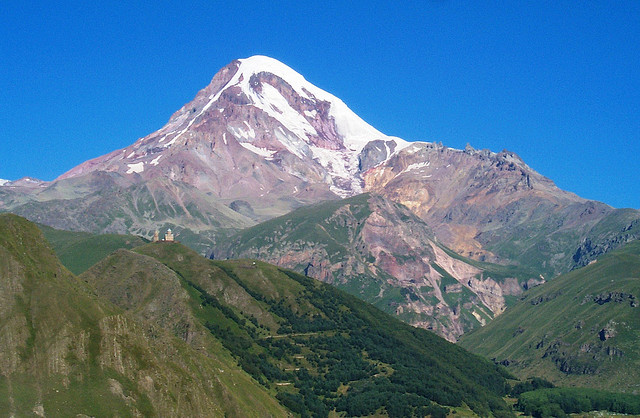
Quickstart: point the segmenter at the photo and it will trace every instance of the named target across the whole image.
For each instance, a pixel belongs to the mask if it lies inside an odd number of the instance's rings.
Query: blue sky
[[[173,2],[38,2],[0,2],[0,178],[16,179],[27,175],[49,181],[83,161],[126,146],[163,126],[172,114],[210,82],[216,71],[232,60],[258,54],[269,55],[291,66],[313,83],[343,99],[360,116],[382,132],[409,140],[441,141],[446,147],[463,148],[466,144],[495,151],[507,149],[518,153],[531,167],[555,181],[559,187],[617,207],[640,207],[640,1],[463,1],[429,0],[412,2],[330,2],[231,2],[201,1],[183,5]]]

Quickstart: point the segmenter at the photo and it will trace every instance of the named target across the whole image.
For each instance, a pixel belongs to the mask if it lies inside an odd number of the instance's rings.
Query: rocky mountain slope
[[[337,286],[416,326],[430,329],[453,342],[463,333],[488,322],[503,311],[509,302],[527,287],[542,281],[534,272],[466,260],[441,245],[427,224],[405,207],[380,196],[364,194],[352,198],[324,203],[298,209],[288,214],[244,230],[213,248],[210,256],[217,259],[234,258],[255,258],[289,268]]]
[[[461,339],[461,345],[507,366],[510,371],[522,377],[537,375],[564,386],[583,386],[608,389],[636,394],[640,392],[640,348],[638,344],[640,332],[640,242],[636,240],[602,257],[585,267],[572,271],[526,293],[518,303],[486,326],[476,330]]]
[[[261,198],[257,208],[262,213],[267,205],[286,210],[291,204],[283,200],[306,202],[315,194],[346,197],[362,192],[362,181],[358,173],[385,160],[392,152],[408,145],[406,141],[384,135],[355,115],[341,100],[306,81],[302,76],[278,61],[264,56],[253,57],[234,61],[217,73],[209,85],[197,94],[195,98],[175,113],[164,127],[126,148],[86,162],[62,175],[60,179],[74,178],[93,171],[117,172],[148,179],[160,176],[184,182],[206,192],[212,192],[226,201],[243,199],[254,205]],[[375,152],[370,148],[375,140]]]
[[[553,182],[531,169],[516,154],[506,151],[495,153],[485,150],[476,150],[469,146],[464,150],[454,150],[438,144],[414,143],[365,173],[366,189],[379,193],[408,207],[431,226],[435,234],[443,243],[462,255],[476,259],[502,263],[513,262],[535,269],[547,279],[575,267],[574,256],[585,237],[590,236],[598,243],[607,239],[604,231],[623,231],[640,218],[640,210],[616,210],[602,203],[586,200],[557,188]],[[597,223],[607,227],[593,230]]]
[[[226,350],[207,333],[202,333],[209,339],[197,346],[167,331],[153,318],[135,317],[103,299],[97,298],[93,289],[75,277],[59,263],[37,227],[22,218],[6,214],[0,217],[0,409],[12,416],[75,416],[79,414],[93,416],[117,415],[122,416],[284,416],[288,414],[267,391],[240,369]]]

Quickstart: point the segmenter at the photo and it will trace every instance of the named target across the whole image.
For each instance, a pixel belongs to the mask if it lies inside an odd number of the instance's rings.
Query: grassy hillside
[[[632,209],[603,209],[601,204],[594,202],[576,203],[558,211],[553,207],[537,207],[528,221],[513,225],[511,227],[485,231],[482,236],[488,249],[506,259],[539,272],[546,278],[552,278],[576,268],[584,266],[590,262],[632,240],[640,238],[640,211]],[[513,209],[517,211],[519,204],[513,203]]]
[[[387,414],[393,416],[406,416],[411,414],[443,416],[445,406],[467,407],[479,414],[511,415],[501,396],[506,392],[505,375],[494,365],[429,332],[411,327],[373,307],[335,288],[285,269],[257,261],[213,261],[205,259],[180,244],[149,244],[132,250],[139,254],[138,269],[132,268],[135,258],[131,251],[119,251],[94,267],[81,277],[93,282],[104,276],[99,292],[120,305],[143,315],[151,311],[144,299],[158,299],[140,295],[140,301],[132,304],[126,292],[108,284],[110,276],[142,277],[150,269],[149,258],[153,258],[172,270],[189,296],[190,314],[184,317],[194,318],[229,349],[242,367],[293,411],[303,415],[326,416],[331,411],[349,415]],[[184,330],[184,319],[166,322],[167,329]]]
[[[589,232],[582,242],[580,246],[573,254],[572,259],[572,269],[582,267],[602,256],[604,254],[620,247],[629,242],[640,239],[640,211],[632,209],[617,209],[599,221]]]
[[[164,330],[154,322],[125,312],[115,305],[96,296],[96,291],[72,275],[59,262],[38,228],[23,218],[5,214],[0,217],[0,410],[11,416],[239,416],[284,416],[288,413],[260,386],[236,365],[228,351],[219,346],[219,350],[203,352]],[[243,393],[236,392],[236,387],[243,387]]]
[[[104,234],[102,235],[83,232],[58,230],[44,225],[39,225],[46,239],[51,245],[60,261],[73,273],[77,275],[85,271],[94,264],[101,260],[114,251],[121,248],[130,249],[147,243],[149,241],[138,236],[111,234]]]
[[[601,257],[597,262],[559,277],[526,293],[522,300],[486,326],[463,337],[460,343],[463,347],[507,365],[509,370],[522,377],[537,375],[559,384],[569,386],[583,386],[635,393],[640,392],[640,289],[640,241],[634,241],[615,251]]]

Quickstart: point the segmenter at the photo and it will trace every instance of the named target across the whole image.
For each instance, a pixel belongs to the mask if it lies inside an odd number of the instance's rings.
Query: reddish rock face
[[[553,235],[582,233],[613,210],[607,205],[586,200],[557,188],[553,182],[528,167],[516,154],[508,152],[493,153],[487,150],[477,151],[469,146],[463,151],[428,143],[415,143],[398,152],[382,163],[364,173],[365,189],[379,193],[408,207],[430,225],[441,242],[465,256],[486,261],[503,262],[514,259],[502,246],[509,241],[517,254],[519,242],[530,240],[521,250],[524,254],[533,245],[538,245],[541,252],[549,261],[542,272],[554,274],[568,269],[568,253],[557,259],[551,258],[567,249],[554,247]]]
[[[308,215],[301,215],[298,211],[243,232],[214,248],[215,258],[255,258],[298,271],[312,277],[345,289],[416,326],[430,329],[453,342],[463,333],[483,324],[489,319],[501,313],[506,307],[505,295],[522,294],[523,288],[516,278],[494,280],[481,269],[451,256],[437,242],[430,228],[406,208],[380,196],[361,195],[353,198],[302,209]]]

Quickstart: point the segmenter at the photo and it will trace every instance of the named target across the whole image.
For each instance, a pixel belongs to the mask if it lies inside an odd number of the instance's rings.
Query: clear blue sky
[[[49,181],[83,161],[126,146],[163,126],[171,115],[208,83],[218,69],[234,59],[262,53],[283,61],[318,86],[342,98],[361,117],[382,132],[409,140],[441,141],[446,147],[463,148],[466,144],[499,152],[504,148],[518,153],[528,164],[566,190],[619,207],[640,207],[640,2],[635,0],[599,1],[453,1],[441,0],[401,2],[307,2],[301,1],[247,2],[200,1],[185,5],[174,2],[148,1],[140,2],[0,1],[0,178],[15,179],[28,175]]]

